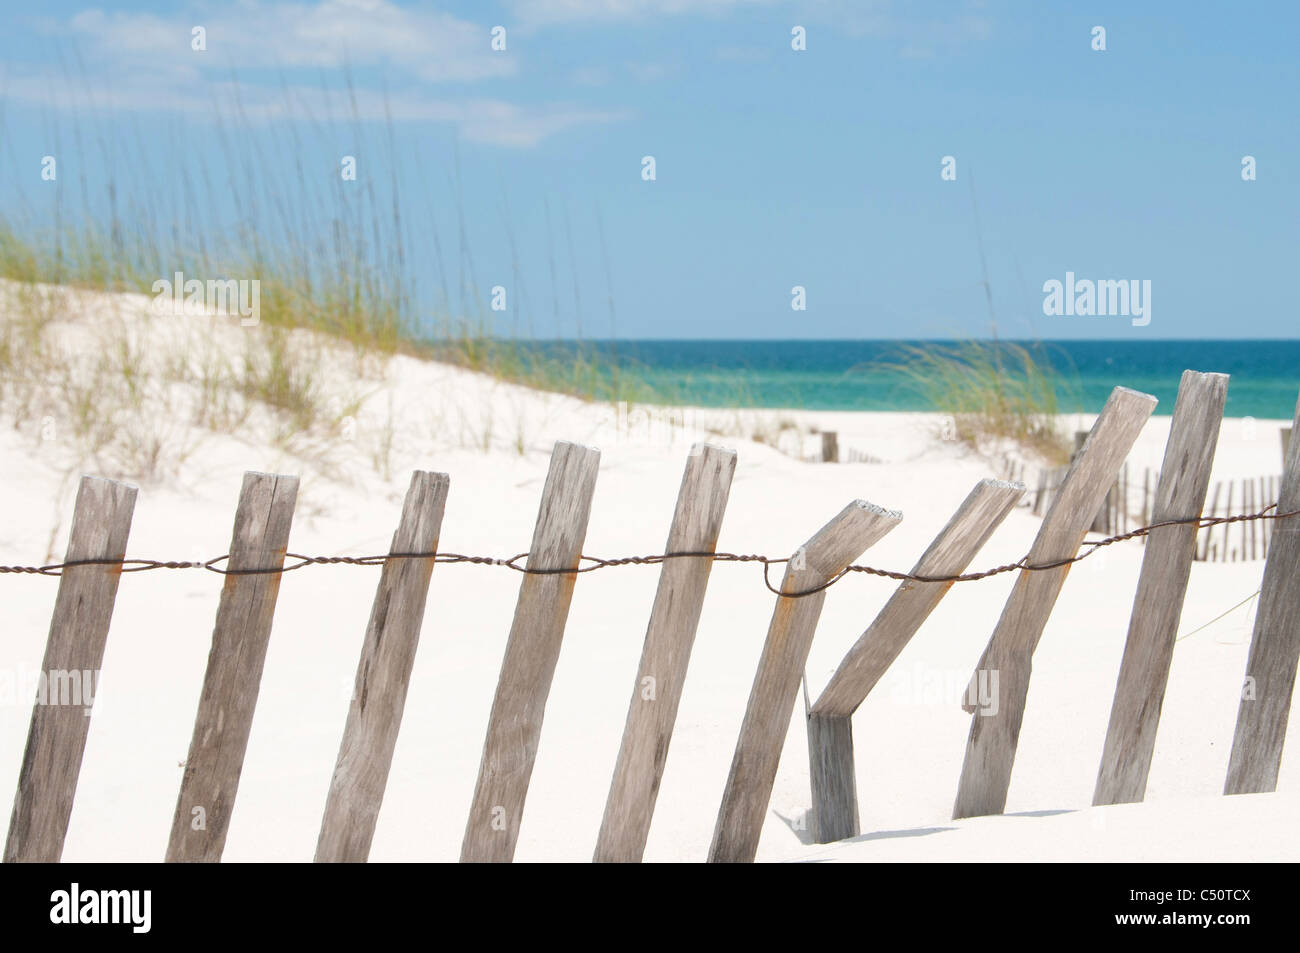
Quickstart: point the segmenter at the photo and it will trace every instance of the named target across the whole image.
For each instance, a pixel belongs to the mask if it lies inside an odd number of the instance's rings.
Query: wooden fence
[[[512,861],[574,586],[598,472],[598,450],[561,441],[552,456],[492,708],[460,856],[463,861]],[[167,861],[220,861],[236,798],[287,549],[298,484],[294,477],[251,473],[244,478],[204,682],[165,854]],[[733,451],[697,444],[688,458],[664,552],[687,555],[664,559],[593,859],[610,863],[642,860],[737,457]],[[971,683],[996,672],[1000,704],[974,710],[953,817],[999,813],[1003,810],[1028,690],[1031,658],[1076,554],[1156,401],[1150,396],[1117,387],[1051,499],[1045,518]],[[415,472],[380,576],[319,834],[316,861],[366,861],[385,790],[422,623],[450,479],[446,474]],[[785,568],[716,819],[708,860],[743,863],[754,859],[788,728],[829,582],[899,523],[902,514],[859,500],[849,503],[792,555]],[[857,835],[860,828],[851,716],[1026,491],[1023,484],[986,479],[977,484],[916,564],[901,586],[847,654],[816,702],[805,702],[815,837],[822,842]],[[1142,800],[1174,639],[1198,538],[1194,521],[1153,529],[1146,547],[1094,799],[1097,804]],[[1300,519],[1275,523],[1246,673],[1253,690],[1241,701],[1225,793],[1274,790],[1300,647]],[[134,487],[86,476],[79,487],[67,550],[42,671],[98,671],[102,659],[136,500]],[[43,704],[37,697],[4,852],[4,861],[58,861],[61,856],[90,722],[91,704]],[[1203,510],[1227,385],[1226,376],[1187,371],[1182,380],[1163,466],[1149,501],[1154,521],[1195,520]],[[1278,490],[1280,511],[1300,511],[1300,446],[1297,441]]]
[[[838,432],[828,431],[813,431],[821,437],[817,452],[810,454],[797,454],[798,458],[804,462],[884,464],[885,461],[853,446],[841,445]]]
[[[1121,468],[1118,480],[1106,496],[1092,527],[1097,533],[1120,534],[1152,523],[1155,493],[1160,481],[1160,472],[1144,467],[1140,481],[1136,478],[1132,467],[1127,463]],[[1195,561],[1224,562],[1251,561],[1266,558],[1273,528],[1269,521],[1249,521],[1206,527],[1198,531]],[[1276,475],[1215,481],[1203,511],[1205,517],[1224,517],[1243,512],[1255,512],[1277,504],[1282,479]],[[1031,503],[1032,512],[1039,517],[1047,512],[1069,468],[1041,469]]]

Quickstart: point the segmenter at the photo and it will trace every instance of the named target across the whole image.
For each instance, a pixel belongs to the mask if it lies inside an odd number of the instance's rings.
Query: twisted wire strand
[[[1081,561],[1104,547],[1146,536],[1159,529],[1177,526],[1195,525],[1198,530],[1229,524],[1262,520],[1284,520],[1300,515],[1300,510],[1277,514],[1275,503],[1258,512],[1218,517],[1199,517],[1165,520],[1099,540],[1085,541],[1076,556],[1042,563],[1029,563],[1029,554],[1016,561],[981,571],[944,576],[933,576],[853,564],[819,585],[796,591],[784,591],[771,584],[770,567],[791,562],[792,557],[772,557],[764,555],[706,551],[681,551],[657,554],[607,558],[582,555],[578,567],[534,568],[521,563],[529,557],[527,552],[504,558],[443,552],[403,552],[362,556],[313,556],[287,552],[285,566],[262,568],[231,568],[220,564],[230,559],[227,553],[205,561],[134,559],[79,559],[41,566],[0,566],[0,574],[60,576],[66,569],[99,565],[119,567],[122,574],[165,569],[201,569],[225,576],[283,574],[313,565],[381,566],[393,559],[427,559],[437,563],[501,566],[526,575],[575,575],[613,567],[661,564],[671,559],[706,558],[716,562],[758,563],[763,566],[763,582],[771,593],[788,598],[801,598],[825,591],[851,573],[861,573],[903,582],[951,584],[981,580],[1014,571],[1052,571]]]

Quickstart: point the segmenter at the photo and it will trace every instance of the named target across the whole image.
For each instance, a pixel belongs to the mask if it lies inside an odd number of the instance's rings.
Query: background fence
[[[968,574],[969,564],[1026,492],[1022,483],[986,479],[977,484],[909,573],[889,573],[852,563],[899,523],[901,514],[862,500],[852,501],[787,559],[715,553],[736,460],[734,451],[698,444],[688,458],[663,555],[591,561],[581,555],[598,471],[598,450],[560,441],[554,449],[529,550],[506,563],[523,574],[462,844],[461,861],[512,861],[574,585],[581,574],[613,564],[658,563],[660,576],[594,855],[596,861],[635,862],[642,858],[711,569],[720,558],[785,565],[774,608],[719,807],[708,859],[717,863],[754,860],[778,765],[827,589],[855,568],[898,578],[901,585],[849,651],[816,701],[805,698],[815,839],[823,843],[860,833],[851,717],[955,582],[1015,571],[1019,576],[965,696],[971,727],[953,817],[995,814],[1003,811],[1029,684],[1030,661],[1072,563],[1086,555],[1084,539],[1111,496],[1123,515],[1131,511],[1123,462],[1156,404],[1153,397],[1118,387],[1041,507],[1042,524],[1029,554],[1015,564]],[[245,474],[227,557],[201,564],[126,560],[136,489],[92,476],[80,483],[64,564],[0,569],[61,575],[42,671],[48,679],[100,669],[120,577],[144,569],[200,567],[225,575],[202,691],[164,857],[169,861],[219,861],[238,790],[282,573],[314,563],[345,562],[382,566],[318,838],[316,861],[366,861],[388,778],[434,566],[438,561],[502,562],[436,551],[450,477],[418,470],[412,477],[389,554],[384,557],[302,558],[287,552],[298,482],[292,475]],[[1162,468],[1144,484],[1145,551],[1093,803],[1142,801],[1191,564],[1203,547],[1199,533],[1262,531],[1267,558],[1225,789],[1226,794],[1275,790],[1300,645],[1300,447],[1289,451],[1274,513],[1245,514],[1208,526],[1202,517],[1227,387],[1227,376],[1185,372]],[[94,700],[37,695],[4,852],[5,861],[57,861],[62,854]],[[980,707],[990,683],[998,686],[998,706]]]

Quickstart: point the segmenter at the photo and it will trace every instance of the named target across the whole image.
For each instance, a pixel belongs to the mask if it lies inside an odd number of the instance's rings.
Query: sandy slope
[[[803,719],[791,723],[759,859],[1095,859],[1296,858],[1300,742],[1288,746],[1276,797],[1220,799],[1252,617],[1249,607],[1178,643],[1146,806],[1080,812],[1090,801],[1141,555],[1132,542],[1090,559],[1073,572],[1039,648],[1006,818],[949,822],[969,722],[957,698],[992,629],[1011,585],[1011,576],[956,586],[855,719],[864,839],[839,847],[800,846],[809,797]],[[366,395],[351,440],[272,444],[256,419],[233,435],[204,435],[177,470],[141,489],[128,554],[156,558],[200,558],[225,552],[242,470],[255,469],[303,474],[291,549],[311,553],[376,553],[387,548],[412,466],[450,472],[452,485],[441,539],[444,551],[509,556],[527,549],[552,442],[562,438],[601,446],[602,463],[585,551],[602,556],[661,552],[688,447],[703,431],[620,422],[614,411],[401,357],[360,382],[345,356],[333,364],[328,386]],[[121,586],[64,859],[159,860],[163,853],[199,694],[221,579],[196,570],[128,575]],[[311,859],[378,569],[318,566],[285,577],[226,855],[228,860]],[[520,577],[499,567],[439,566],[434,573],[419,654],[372,856],[375,860],[455,860]],[[786,555],[854,497],[904,511],[905,521],[863,560],[906,570],[990,464],[933,438],[939,418],[921,414],[790,413],[790,419],[839,431],[841,442],[881,459],[879,464],[813,465],[746,439],[713,439],[740,452],[720,549]],[[517,854],[519,860],[590,860],[659,571],[630,566],[580,576],[551,696]],[[647,860],[703,860],[773,600],[755,566],[719,565],[714,571],[646,854]],[[39,562],[63,549],[74,484],[59,446],[34,440],[27,424],[0,432],[0,563]],[[0,668],[0,791],[14,790],[31,709],[13,681],[38,669],[57,582],[48,578],[7,576]],[[855,575],[830,592],[807,673],[814,695],[893,588],[882,580]],[[1256,590],[1263,563],[1196,564],[1183,624],[1188,632]],[[1279,471],[1276,422],[1226,421],[1215,476],[1256,476]],[[170,332],[188,349],[195,333],[228,348],[245,331],[215,318],[160,328],[116,303],[155,351]],[[1027,550],[1040,521],[1015,511],[976,561],[977,567],[1017,559]],[[1170,419],[1158,416],[1146,429],[1132,459],[1137,467],[1158,465]],[[108,307],[97,304],[65,329],[72,348]],[[386,475],[373,462],[380,443],[393,444]],[[695,421],[721,423],[736,416],[710,413]]]

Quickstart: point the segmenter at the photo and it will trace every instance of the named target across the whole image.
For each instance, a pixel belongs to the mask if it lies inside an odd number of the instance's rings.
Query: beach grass
[[[240,360],[210,360],[200,371],[172,361],[172,382],[185,378],[199,385],[200,405],[192,419],[206,429],[229,432],[248,419],[236,396],[261,404],[279,415],[286,440],[295,432],[320,435],[338,427],[321,379],[321,348],[290,346],[290,331],[315,331],[364,360],[402,354],[438,360],[509,382],[592,401],[668,403],[676,395],[653,387],[603,350],[584,346],[542,347],[521,331],[519,316],[504,317],[485,306],[468,239],[458,175],[449,174],[444,189],[433,175],[419,174],[416,201],[404,192],[404,169],[420,158],[398,154],[391,124],[364,122],[355,112],[332,119],[255,125],[233,107],[206,127],[224,158],[224,174],[187,139],[194,131],[173,131],[170,156],[152,156],[132,127],[95,108],[95,94],[87,89],[84,110],[45,116],[54,144],[76,142],[77,156],[54,149],[64,161],[53,181],[40,181],[26,169],[1,167],[17,161],[11,154],[0,157],[0,168],[19,193],[0,210],[0,279],[7,279],[5,328],[0,332],[0,402],[13,421],[31,423],[36,404],[76,424],[59,432],[80,435],[83,454],[101,452],[129,412],[140,383],[120,360],[121,381],[105,381],[111,367],[75,365],[99,395],[74,407],[50,392],[58,378],[67,385],[64,357],[44,336],[51,316],[75,306],[75,297],[51,293],[52,288],[156,294],[156,282],[181,274],[202,280],[256,280],[259,287],[259,327],[250,328]],[[349,182],[340,175],[336,157],[347,151],[373,162],[371,174]],[[104,342],[104,353],[123,354],[149,343]],[[177,167],[170,176],[157,175],[157,166],[167,160]],[[575,266],[574,305],[581,291]]]
[[[936,410],[952,418],[950,437],[977,449],[987,448],[993,441],[1009,440],[1051,465],[1067,462],[1071,444],[1060,427],[1061,395],[1070,393],[1068,379],[1052,365],[1047,347],[995,341],[964,340],[950,343],[899,344],[897,357],[879,362],[878,369],[895,374]]]

